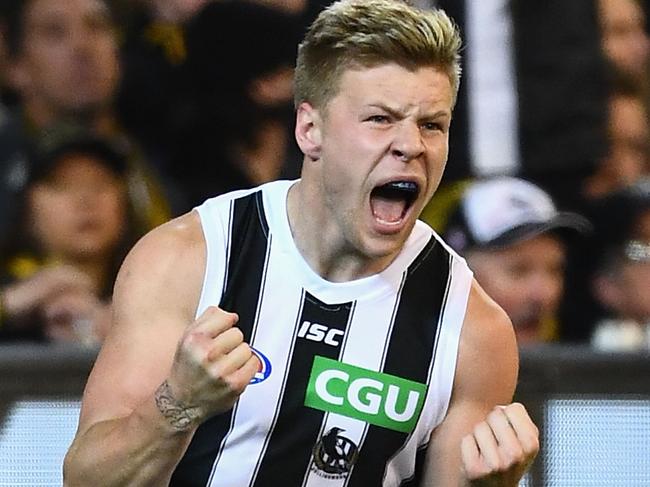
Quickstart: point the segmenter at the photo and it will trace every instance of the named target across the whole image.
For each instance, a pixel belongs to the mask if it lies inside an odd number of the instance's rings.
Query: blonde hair
[[[411,70],[424,66],[430,66],[443,69],[449,77],[454,94],[454,102],[458,90],[461,72],[459,51],[462,43],[458,28],[445,12],[439,9],[421,10],[398,0],[341,0],[333,4],[322,12],[309,28],[303,41],[299,46],[295,74],[295,89],[294,102],[296,107],[306,101],[317,107],[325,107],[328,102],[338,92],[338,84],[344,71],[351,68],[372,67],[392,62]]]

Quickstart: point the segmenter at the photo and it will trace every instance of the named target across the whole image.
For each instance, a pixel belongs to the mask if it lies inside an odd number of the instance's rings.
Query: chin
[[[408,237],[408,233],[401,233],[385,235],[379,235],[367,240],[363,246],[365,255],[372,259],[378,260],[388,258],[394,258],[402,249]]]

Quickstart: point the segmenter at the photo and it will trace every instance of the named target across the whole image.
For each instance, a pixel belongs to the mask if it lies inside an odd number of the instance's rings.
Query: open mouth
[[[417,198],[419,193],[419,187],[417,183],[410,181],[393,181],[377,187],[372,190],[370,197],[370,203],[373,215],[377,220],[383,223],[394,224],[398,223],[403,220],[407,212]]]

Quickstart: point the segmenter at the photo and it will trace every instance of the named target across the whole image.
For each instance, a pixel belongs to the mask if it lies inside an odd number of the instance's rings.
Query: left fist
[[[524,406],[519,403],[513,403],[506,406],[496,406],[488,415],[486,419],[475,426],[473,432],[464,437],[461,443],[462,465],[464,475],[469,484],[473,486],[517,486],[519,481],[533,461],[539,450],[539,431],[530,418]]]

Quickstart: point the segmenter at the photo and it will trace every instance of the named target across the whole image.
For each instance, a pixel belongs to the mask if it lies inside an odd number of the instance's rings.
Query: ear
[[[319,111],[307,102],[303,102],[297,109],[295,135],[298,145],[303,153],[313,161],[319,160],[321,154],[322,132],[322,118]]]

